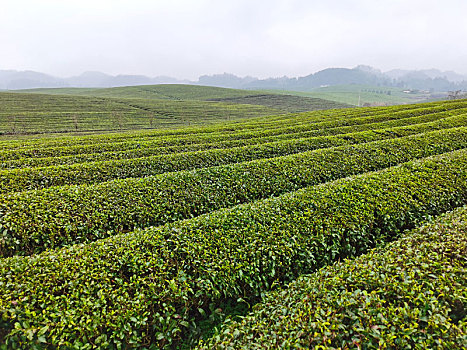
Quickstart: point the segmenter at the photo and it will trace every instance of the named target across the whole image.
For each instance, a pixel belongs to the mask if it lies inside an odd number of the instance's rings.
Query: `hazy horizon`
[[[184,78],[177,78],[165,74],[155,75],[136,74],[118,73],[113,74],[102,71],[85,71],[72,75],[60,75],[29,69],[20,70],[18,69],[4,69],[0,68],[0,71],[34,72],[46,74],[59,79],[68,79],[78,77],[88,73],[104,74],[112,77],[125,76],[142,76],[150,78],[161,78],[165,77],[175,79],[180,82],[184,81],[189,82],[196,82],[203,76],[213,76],[227,74],[231,74],[240,78],[244,78],[249,77],[259,79],[264,79],[273,78],[273,79],[285,77],[290,78],[299,78],[317,73],[323,70],[336,68],[353,69],[358,68],[358,66],[366,66],[368,65],[358,65],[353,67],[344,67],[340,66],[326,67],[317,71],[312,71],[299,76],[284,75],[280,76],[269,76],[259,77],[251,74],[247,75],[239,75],[229,72],[217,72],[202,74],[192,79]],[[387,71],[383,70],[380,72],[384,74],[393,70],[400,70],[412,72],[415,71],[419,71],[438,70],[441,72],[451,72],[461,74],[460,72],[453,70],[441,70],[436,67],[417,68],[413,69],[395,68]],[[369,66],[370,67],[379,70],[378,67]],[[176,82],[172,84],[178,84]]]
[[[0,17],[0,42],[3,50],[0,59],[0,69],[33,70],[61,77],[75,76],[87,71],[97,71],[112,75],[136,74],[150,76],[170,76],[179,79],[195,80],[201,75],[230,73],[240,76],[252,76],[260,78],[286,76],[292,77],[303,76],[330,67],[352,68],[362,63],[386,71],[393,69],[421,70],[433,68],[467,75],[467,45],[461,45],[467,36],[467,23],[462,19],[467,10],[467,3],[459,0],[435,1],[407,1],[331,0],[326,2],[314,1],[253,1],[217,2],[210,0],[189,1],[107,0],[58,1],[4,0]]]

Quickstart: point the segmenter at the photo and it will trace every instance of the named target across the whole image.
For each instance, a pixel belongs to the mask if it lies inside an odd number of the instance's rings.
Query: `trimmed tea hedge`
[[[455,105],[428,107],[415,110],[404,111],[373,116],[367,116],[355,118],[337,118],[333,120],[316,123],[307,123],[291,126],[275,127],[271,129],[250,131],[231,134],[223,132],[216,135],[210,134],[175,136],[170,136],[158,138],[150,141],[143,141],[135,140],[123,142],[103,143],[99,143],[87,145],[76,145],[59,147],[43,148],[23,148],[8,150],[0,150],[0,160],[5,160],[18,159],[32,157],[40,157],[59,156],[77,154],[127,150],[140,148],[155,147],[162,147],[180,145],[185,145],[195,143],[209,143],[227,140],[244,139],[293,133],[304,131],[315,130],[319,132],[324,129],[333,128],[344,126],[360,125],[406,118],[423,115],[433,115],[436,119],[436,113],[445,111],[452,112],[451,109],[460,109],[465,112],[462,103],[459,106]]]
[[[18,192],[27,190],[47,188],[46,187],[76,184],[89,184],[103,182],[117,179],[142,177],[177,171],[208,167],[287,155],[323,148],[354,144],[399,137],[451,126],[465,125],[467,121],[467,114],[461,120],[456,119],[449,123],[448,121],[423,124],[419,124],[415,127],[403,127],[377,130],[333,136],[305,138],[226,149],[214,149],[203,151],[152,156],[143,158],[93,162],[79,164],[37,168],[30,168],[0,171],[0,193]]]
[[[457,109],[457,110],[387,121],[353,126],[348,126],[326,129],[275,135],[271,136],[255,137],[254,138],[203,143],[190,144],[175,146],[160,147],[147,144],[142,148],[134,148],[128,150],[78,154],[38,158],[23,158],[10,160],[0,163],[0,168],[18,168],[82,163],[86,162],[136,158],[156,155],[167,154],[214,149],[224,149],[252,145],[256,145],[284,140],[288,140],[300,138],[319,137],[328,137],[358,132],[376,130],[387,128],[407,126],[412,126],[422,123],[432,127],[433,130],[456,126],[465,126],[467,117],[466,109]]]
[[[262,117],[258,117],[253,119],[237,120],[226,124],[197,127],[184,127],[180,129],[166,130],[152,130],[126,131],[117,133],[113,132],[105,134],[97,134],[77,136],[59,136],[44,138],[16,140],[0,140],[0,149],[6,149],[36,147],[36,148],[61,146],[65,143],[69,145],[82,145],[96,143],[127,141],[134,139],[147,139],[156,137],[177,136],[223,132],[228,132],[259,128],[280,124],[306,121],[311,122],[316,122],[343,117],[347,118],[360,117],[364,116],[399,112],[435,106],[434,104],[418,104],[414,105],[396,106],[382,108],[368,108],[327,110]],[[435,105],[445,105],[449,102],[445,101]],[[456,106],[456,104],[448,103],[453,106]]]
[[[162,174],[158,176],[135,179],[118,180],[92,185],[53,187],[44,190],[21,192],[5,195],[0,200],[0,228],[3,233],[0,243],[0,256],[8,256],[15,254],[27,255],[47,248],[99,239],[114,233],[129,231],[138,227],[145,227],[192,217],[225,207],[260,199],[343,177],[380,169],[410,160],[467,147],[467,128],[457,128],[401,138],[301,153],[293,155],[216,167]]]
[[[112,347],[172,347],[189,333],[210,309],[229,299],[248,299],[262,295],[275,283],[287,282],[304,273],[309,273],[338,259],[359,254],[383,239],[393,237],[421,220],[465,203],[467,199],[467,152],[462,150],[376,172],[340,180],[278,197],[219,211],[193,219],[110,238],[89,244],[48,251],[32,257],[16,257],[0,260],[0,309],[2,314],[0,340],[9,347],[54,347],[73,348],[90,347],[104,349]]]
[[[201,343],[198,349],[289,349],[293,348],[348,349],[356,348],[371,349],[463,349],[467,348],[467,275],[467,208],[464,207],[438,219],[433,223],[418,229],[386,247],[375,250],[354,260],[348,260],[322,269],[318,272],[290,284],[287,289],[268,294],[250,315],[239,321],[225,324],[210,340]]]

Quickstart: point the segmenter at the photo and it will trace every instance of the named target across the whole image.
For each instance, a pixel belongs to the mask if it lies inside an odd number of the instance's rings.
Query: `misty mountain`
[[[66,79],[69,85],[75,87],[103,87],[107,85],[112,76],[101,72],[91,71],[87,71],[78,76],[73,77]]]
[[[188,81],[184,81],[169,77],[161,76],[152,78],[141,75],[120,75],[114,76],[105,74],[100,72],[88,71],[78,76],[65,79],[64,80],[67,85],[71,87],[100,87],[104,88],[111,87],[132,86],[143,85],[160,84],[183,83],[189,83]]]
[[[243,78],[233,75],[234,74],[222,73],[224,74],[206,75],[200,76],[198,80],[197,84],[201,85],[221,87],[232,88],[239,88],[247,85],[254,82],[258,81],[258,78],[248,76]]]
[[[9,90],[39,88],[74,87],[99,87],[103,88],[112,87],[179,83],[243,89],[273,89],[303,91],[308,91],[325,86],[348,85],[394,86],[403,88],[436,91],[467,90],[467,77],[452,71],[442,71],[434,69],[424,70],[392,70],[384,73],[370,66],[361,65],[351,69],[345,68],[328,68],[307,76],[290,78],[286,76],[275,78],[259,79],[251,76],[241,77],[228,73],[202,76],[196,81],[179,80],[174,78],[164,76],[154,77],[149,77],[141,75],[120,75],[114,76],[99,72],[85,72],[78,76],[66,78],[60,78],[38,72],[28,71],[0,70],[0,88]]]
[[[200,83],[213,86],[238,88],[249,89],[279,89],[284,90],[307,91],[326,86],[345,85],[363,85],[397,87],[412,89],[436,91],[463,90],[467,90],[467,77],[461,75],[454,72],[443,72],[436,69],[415,71],[394,70],[387,73],[384,73],[379,70],[369,66],[360,65],[352,69],[344,68],[329,68],[303,77],[295,78],[282,77],[278,78],[259,79],[255,79],[251,77],[244,78],[240,78],[230,74],[207,76],[200,77]]]
[[[390,84],[390,79],[367,69],[365,65],[365,69],[360,69],[361,65],[353,69],[339,68],[332,68],[326,69],[299,79],[297,81],[298,88],[301,90],[306,90],[324,86],[343,85],[349,85],[353,84],[364,85],[382,85],[386,86]]]
[[[188,81],[162,76],[152,78],[141,75],[120,75],[114,76],[99,72],[90,71],[82,73],[81,75],[68,78],[58,78],[46,74],[30,71],[0,70],[0,89],[9,90],[41,88],[77,87],[103,88],[125,86],[180,83],[191,83]]]
[[[429,79],[444,78],[450,82],[461,82],[467,80],[467,77],[452,71],[442,71],[435,69],[420,70],[414,71],[396,69],[398,70],[392,70],[385,73],[388,76],[393,79],[406,80],[410,79],[411,76],[416,75],[420,78],[425,79]]]
[[[250,77],[241,78],[231,74],[224,73],[210,76],[206,75],[200,77],[197,83],[203,85],[222,87],[250,89],[277,89],[306,91],[323,86],[356,84],[365,85],[386,85],[391,83],[391,79],[383,75],[380,71],[368,66],[359,66],[354,69],[338,68],[329,68],[304,77],[294,78],[285,77],[261,79]]]
[[[10,90],[19,89],[37,88],[58,87],[62,87],[66,86],[63,80],[49,75],[37,72],[31,71],[22,71],[22,72],[11,70],[0,70],[0,89],[12,89]]]

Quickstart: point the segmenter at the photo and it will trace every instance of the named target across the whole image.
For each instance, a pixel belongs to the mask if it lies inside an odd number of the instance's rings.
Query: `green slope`
[[[271,92],[233,89],[215,87],[191,85],[175,84],[162,84],[160,85],[134,86],[110,88],[67,88],[23,90],[22,92],[35,93],[69,95],[120,98],[133,98],[155,100],[183,100],[212,101],[223,102],[231,104],[242,104],[259,105],[276,109],[287,112],[298,112],[322,109],[339,108],[351,107],[349,104],[334,101],[324,100],[320,98],[292,95],[285,93],[280,94]]]
[[[2,93],[0,95],[0,134],[23,134],[57,132],[68,132],[101,131],[177,127],[191,125],[200,125],[239,119],[285,113],[280,110],[262,106],[205,101],[186,100],[126,99],[79,96],[15,93]]]
[[[262,93],[264,94],[258,94],[240,97],[220,98],[212,100],[216,101],[230,103],[234,103],[258,105],[284,110],[290,112],[301,112],[324,109],[353,107],[351,105],[334,101],[327,100],[320,98],[308,97],[292,95],[268,94]]]
[[[342,85],[340,86],[331,86],[318,88],[308,92],[290,91],[285,91],[267,90],[270,92],[296,95],[299,96],[319,98],[357,106],[358,105],[362,106],[366,104],[383,105],[390,105],[412,103],[417,103],[429,100],[437,99],[441,96],[436,96],[426,92],[403,92],[408,90],[400,88],[381,86],[353,85]]]
[[[131,98],[157,99],[178,100],[207,100],[211,99],[241,97],[255,94],[255,91],[233,89],[203,86],[179,84],[162,84],[158,85],[128,86],[124,87],[104,88],[63,88],[41,89],[21,90],[24,92],[51,94],[60,94],[88,96]]]

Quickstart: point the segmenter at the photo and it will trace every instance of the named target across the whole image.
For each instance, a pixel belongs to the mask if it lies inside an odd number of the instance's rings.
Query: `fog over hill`
[[[384,72],[369,66],[360,65],[354,68],[329,68],[301,77],[286,77],[259,79],[251,76],[241,77],[227,73],[211,75],[203,75],[196,81],[181,80],[166,76],[150,77],[142,75],[120,75],[114,76],[99,72],[85,72],[81,75],[67,78],[61,78],[38,72],[30,71],[0,70],[0,89],[9,90],[40,88],[73,87],[112,87],[178,83],[232,88],[251,89],[275,89],[301,91],[309,91],[319,87],[355,84],[360,85],[387,86],[434,91],[467,90],[467,77],[452,71],[441,71],[436,69],[416,70],[405,70],[397,69]]]
[[[44,88],[71,87],[103,87],[101,88],[111,87],[143,85],[158,84],[183,83],[191,83],[188,81],[184,81],[169,77],[162,76],[152,78],[141,75],[120,75],[114,76],[99,72],[85,72],[78,76],[66,78],[60,78],[42,73],[30,71],[0,70],[0,89],[16,90],[19,89]]]

